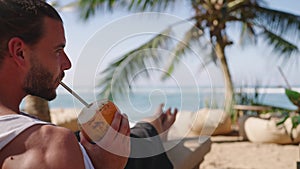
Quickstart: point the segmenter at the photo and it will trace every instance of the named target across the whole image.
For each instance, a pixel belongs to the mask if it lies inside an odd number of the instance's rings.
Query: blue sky
[[[94,74],[94,72],[89,72],[89,63],[77,70],[76,69],[77,65],[80,60],[82,50],[91,37],[99,30],[103,29],[116,22],[125,16],[130,15],[130,14],[124,11],[115,11],[112,13],[100,11],[97,15],[86,22],[80,20],[77,11],[62,11],[61,14],[63,18],[66,32],[67,44],[66,51],[70,58],[73,66],[66,74],[65,82],[71,85],[74,83],[74,85],[85,86],[91,87],[92,84],[91,79],[87,74]],[[272,57],[269,52],[267,52],[265,48],[257,46],[252,47],[247,45],[247,48],[243,49],[237,45],[234,45],[227,50],[228,62],[234,80],[237,85],[250,84],[284,86],[284,82],[277,69],[277,63],[273,61]],[[300,2],[297,0],[267,0],[270,7],[300,15]],[[180,4],[175,6],[175,9],[166,12],[172,15],[184,19],[192,15],[191,10],[189,10],[188,5],[183,2]],[[300,85],[299,69],[294,69],[291,71],[287,68],[283,68],[284,71],[289,81],[293,85]],[[218,77],[219,73],[211,72],[211,76],[220,79],[216,81],[222,81],[222,77]],[[162,25],[157,25],[164,29],[165,24],[163,22]],[[125,30],[129,26],[124,26]],[[126,51],[126,47],[122,50]],[[105,39],[105,40],[109,41],[109,39]],[[78,77],[77,74],[81,74]]]

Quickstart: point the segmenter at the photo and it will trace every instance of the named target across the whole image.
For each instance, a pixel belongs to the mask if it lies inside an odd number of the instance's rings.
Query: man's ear
[[[13,37],[15,38],[11,38],[8,43],[8,48],[9,56],[13,58],[17,65],[18,64],[20,66],[25,64],[25,59],[23,54],[24,52],[25,44],[23,40],[17,37]]]

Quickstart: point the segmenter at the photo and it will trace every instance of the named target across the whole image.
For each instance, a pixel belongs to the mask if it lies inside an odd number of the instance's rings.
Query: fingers
[[[178,111],[178,110],[179,109],[175,108],[172,114],[171,108],[168,108],[166,112],[164,112],[168,115],[176,115]]]
[[[84,137],[82,133],[81,132],[79,133],[80,137],[80,141],[83,145],[84,144],[88,143],[88,140]]]
[[[80,133],[80,143],[87,149],[92,149],[94,144],[93,144],[90,142],[89,141],[84,135],[81,131]]]
[[[173,113],[173,114],[176,118],[177,112],[178,114],[178,109],[176,107]]]
[[[129,132],[130,134],[130,128],[128,119],[127,115],[121,115],[120,112],[116,112],[115,115],[115,116],[112,122],[111,126],[116,132],[117,130],[119,134],[120,133],[124,135],[128,135]]]
[[[114,130],[118,131],[122,120],[122,114],[121,116],[120,112],[116,111],[118,112],[115,112],[114,118],[111,124],[111,126]]]
[[[173,112],[172,114],[170,110],[170,114],[167,115],[169,115],[176,116],[178,111],[178,109],[176,107]]]
[[[128,119],[126,115],[124,115],[121,121],[120,129],[119,131],[120,135],[119,133],[115,138],[115,140],[119,141],[121,145],[123,145],[118,151],[122,154],[128,155],[130,151],[130,128]]]
[[[159,107],[162,112],[164,105],[165,107],[164,103],[161,103]]]
[[[171,112],[171,108],[168,108],[166,112],[164,112],[168,115],[172,115]]]
[[[95,158],[97,158],[99,153],[108,153],[115,157],[115,156],[119,158],[124,157],[128,157],[130,153],[130,128],[128,119],[126,115],[121,115],[120,112],[116,112],[110,127],[108,129],[103,137],[98,141],[94,144],[90,143],[87,136],[86,138],[84,132],[80,132],[80,141],[81,143],[85,148],[89,154],[95,155]]]
[[[114,118],[111,124],[111,125],[106,133],[102,139],[97,144],[99,143],[105,146],[109,145],[114,142],[121,138],[124,139],[126,139],[122,136],[128,137],[130,134],[130,128],[128,119],[126,115],[124,116],[119,113],[121,112],[116,112],[114,116]]]
[[[156,114],[163,114],[172,115],[176,115],[178,111],[178,110],[176,107],[173,112],[173,114],[171,110],[172,110],[170,106],[164,113],[163,108],[165,105],[163,103],[158,106],[160,107],[158,107],[156,112],[158,113]]]
[[[128,156],[130,151],[130,136],[129,138],[130,132],[130,128],[128,119],[126,115],[122,115],[118,112],[116,112],[113,120],[111,125],[104,136],[101,140],[97,142],[97,146],[98,145],[110,152],[123,156]]]
[[[172,113],[171,108],[168,108],[164,115],[164,119],[163,117],[162,122],[163,130],[165,130],[169,129],[174,122],[175,122],[178,111],[178,110],[176,107]]]
[[[126,114],[123,114],[123,116],[121,121],[120,130],[119,128],[119,133],[121,133],[125,136],[129,136],[130,134],[130,128],[128,118]]]
[[[155,116],[159,116],[158,117],[162,115],[163,114],[163,110],[164,104],[163,103],[159,105],[155,113]]]
[[[167,119],[165,118],[175,118],[178,112],[178,110],[176,107],[173,111],[173,113],[171,109],[172,108],[168,108],[165,112],[164,114],[163,121]]]

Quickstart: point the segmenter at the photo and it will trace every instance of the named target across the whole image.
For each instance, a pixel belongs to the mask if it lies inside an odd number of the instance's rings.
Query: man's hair
[[[14,37],[18,37],[22,39],[26,43],[30,45],[35,45],[40,39],[43,35],[44,31],[44,21],[43,23],[45,17],[49,17],[62,22],[60,15],[58,13],[53,7],[42,0],[0,0],[0,65],[4,56],[8,49],[8,43],[10,39]]]

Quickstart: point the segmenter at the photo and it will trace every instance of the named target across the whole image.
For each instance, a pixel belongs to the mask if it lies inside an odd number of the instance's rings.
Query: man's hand
[[[93,164],[96,169],[112,169],[125,168],[130,152],[130,129],[128,119],[127,117],[123,116],[118,112],[116,112],[110,128],[109,128],[107,132],[101,140],[95,144],[90,143],[81,133],[81,143],[85,148]]]

